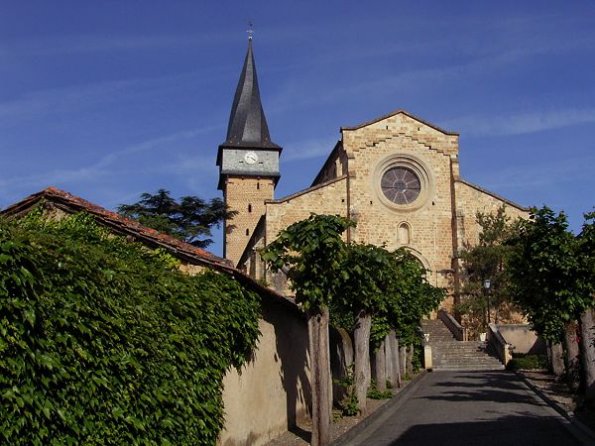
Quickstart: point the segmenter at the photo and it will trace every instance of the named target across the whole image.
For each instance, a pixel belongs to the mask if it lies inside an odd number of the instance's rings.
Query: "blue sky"
[[[581,227],[582,213],[593,208],[595,187],[595,4],[592,0],[546,1],[284,1],[210,1],[88,0],[0,1],[0,209],[52,184],[108,208],[135,201],[142,192],[166,188],[176,195],[217,196],[216,147],[224,140],[230,108],[246,49],[248,21],[254,21],[254,48],[263,103],[273,140],[284,147],[277,198],[308,186],[339,136],[339,128],[364,122],[399,108],[460,134],[461,174],[467,179],[523,205],[546,205],[568,212],[573,230]],[[220,234],[212,251],[221,253]]]

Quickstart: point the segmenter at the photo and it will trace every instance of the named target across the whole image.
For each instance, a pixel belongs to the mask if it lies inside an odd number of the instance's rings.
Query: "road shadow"
[[[534,446],[574,446],[582,444],[570,435],[554,417],[537,417],[529,413],[510,416],[505,416],[497,420],[457,423],[448,423],[417,425],[406,430],[400,437],[389,444],[391,446],[411,446],[430,445],[453,446],[496,446],[511,445]]]
[[[424,399],[432,401],[450,401],[454,402],[469,401],[486,401],[502,403],[513,403],[536,404],[534,397],[526,392],[526,388],[517,376],[509,372],[477,372],[451,373],[445,374],[443,379],[439,379],[431,384],[432,394],[419,396],[415,399]]]

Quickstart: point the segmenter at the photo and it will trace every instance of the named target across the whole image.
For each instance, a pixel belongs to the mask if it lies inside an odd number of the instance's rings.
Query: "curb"
[[[566,427],[574,437],[585,444],[595,444],[595,432],[575,417],[574,413],[572,411],[568,411],[561,405],[552,399],[544,392],[534,384],[520,372],[516,371],[514,373],[538,396],[549,406],[568,421],[569,424],[565,424]]]
[[[423,370],[414,378],[410,381],[402,388],[385,404],[342,435],[329,444],[332,446],[349,446],[352,440],[359,435],[375,422],[382,419],[388,411],[399,405],[403,401],[405,397],[416,389],[420,381],[427,375],[428,371]]]

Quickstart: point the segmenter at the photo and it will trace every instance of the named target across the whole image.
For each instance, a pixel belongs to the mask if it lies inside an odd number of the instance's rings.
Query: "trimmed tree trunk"
[[[585,396],[586,400],[595,400],[595,348],[594,344],[595,340],[594,331],[595,322],[592,309],[589,309],[582,313],[580,318],[581,332],[582,354],[581,356],[583,365],[584,375]]]
[[[407,373],[410,378],[410,380],[413,376],[413,363],[414,347],[412,343],[407,349]]]
[[[386,382],[387,378],[386,371],[386,364],[385,343],[383,340],[375,354],[376,383],[378,391],[386,391]]]
[[[407,362],[407,351],[406,346],[402,345],[399,348],[399,356],[400,368],[402,372],[404,381],[406,378],[407,372],[406,368]]]
[[[367,398],[367,391],[370,384],[370,363],[369,344],[371,325],[372,320],[370,315],[363,311],[358,314],[357,321],[357,325],[354,331],[355,355],[354,373],[356,393],[358,401],[358,408],[361,414],[366,414],[367,410],[366,404]]]
[[[393,351],[391,346],[391,342],[390,335],[386,335],[384,342],[384,346],[386,361],[386,379],[388,383],[390,383],[391,388],[396,386],[396,382],[394,378],[393,361]]]
[[[551,369],[552,373],[558,377],[562,376],[565,372],[564,359],[564,352],[563,347],[561,343],[557,343],[553,344],[550,340],[548,343],[548,351]]]
[[[329,444],[330,438],[331,402],[329,347],[329,315],[328,308],[324,308],[317,312],[309,314],[308,321],[310,340],[311,377],[312,399],[312,431],[311,446],[325,446]]]
[[[399,341],[394,331],[391,331],[390,335],[389,333],[392,352],[393,370],[395,385],[400,388],[402,385],[402,380],[400,364],[399,357]]]
[[[578,326],[576,322],[571,322],[566,326],[565,335],[566,366],[568,384],[573,391],[575,391],[579,388],[580,380],[579,345],[577,341],[577,330]]]

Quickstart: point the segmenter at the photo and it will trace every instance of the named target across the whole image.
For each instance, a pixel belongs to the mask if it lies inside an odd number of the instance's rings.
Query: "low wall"
[[[531,324],[498,324],[497,327],[499,332],[506,341],[508,343],[514,346],[513,353],[534,354],[546,354],[546,344],[531,328]]]

